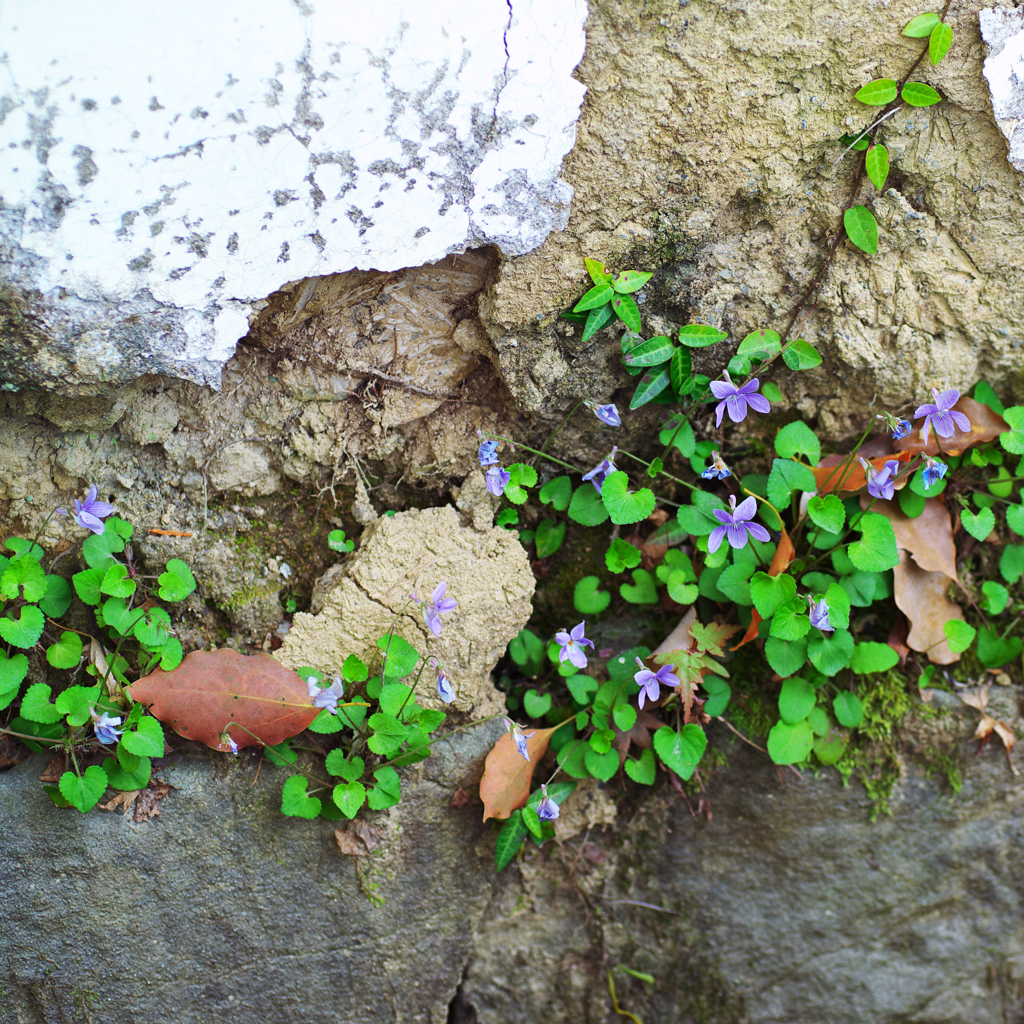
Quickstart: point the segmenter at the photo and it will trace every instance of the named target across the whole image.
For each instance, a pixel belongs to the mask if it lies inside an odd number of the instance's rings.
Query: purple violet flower
[[[615,427],[621,426],[621,421],[616,404],[609,404],[597,406],[592,403],[587,402],[588,407],[592,409],[599,420],[607,425]]]
[[[944,476],[948,468],[946,464],[924,455],[925,465],[922,472],[922,477],[926,488],[930,488],[940,481]]]
[[[611,473],[616,471],[616,467],[613,460],[617,451],[617,446],[613,446],[612,450],[608,457],[592,470],[582,476],[583,481],[591,481],[596,490],[601,493],[603,483],[606,477]]]
[[[106,712],[97,718],[94,715],[94,730],[97,740],[104,744],[116,744],[123,731],[115,727],[121,725],[122,720],[121,716],[111,716]]]
[[[895,420],[889,425],[892,431],[892,438],[895,440],[901,440],[909,435],[912,428],[910,421],[903,419]]]
[[[932,387],[934,404],[926,404],[919,407],[914,414],[915,419],[924,416],[925,420],[921,428],[922,442],[928,443],[929,429],[933,425],[937,437],[950,437],[958,426],[964,433],[970,432],[971,426],[969,418],[961,412],[951,410],[960,397],[960,392],[954,388],[940,393]]]
[[[813,599],[809,599],[810,603],[809,616],[811,625],[816,628],[824,632],[830,632],[834,631],[834,627],[829,623],[829,608],[827,603],[823,597],[820,601],[814,603]]]
[[[430,602],[424,602],[420,603],[426,624],[435,637],[441,636],[442,625],[439,615],[449,613],[457,608],[457,601],[444,597],[447,585],[443,580],[433,591]],[[418,600],[414,595],[410,595],[414,600]]]
[[[756,511],[756,499],[752,496],[748,497],[737,507],[735,495],[729,495],[732,512],[716,509],[712,510],[714,515],[722,525],[712,530],[708,538],[708,551],[712,553],[716,552],[726,537],[733,548],[741,548],[746,545],[749,534],[759,541],[766,542],[771,540],[767,530],[759,524],[750,522]]]
[[[567,660],[581,670],[587,666],[587,657],[582,648],[584,644],[593,648],[593,642],[585,638],[585,621],[581,621],[571,632],[559,631],[555,636],[556,642],[560,645],[559,658],[560,662]]]
[[[487,469],[485,476],[487,490],[496,497],[501,497],[511,477],[510,473],[499,466],[495,465]]]
[[[524,734],[520,727],[514,722],[506,716],[502,716],[506,728],[512,736],[514,742],[519,753],[526,761],[530,761],[526,740],[534,735],[534,732]]]
[[[344,693],[344,684],[340,677],[334,677],[332,685],[327,688],[321,688],[316,676],[308,676],[306,680],[308,696],[312,698],[313,706],[322,709],[326,709],[332,714],[337,714],[337,703]]]
[[[882,500],[892,500],[894,493],[894,481],[900,470],[899,462],[895,460],[886,461],[882,469],[877,471],[867,460],[860,458],[860,462],[863,466],[868,483],[868,492],[872,497]]]
[[[671,670],[675,667],[670,663],[662,666],[656,673],[647,668],[638,656],[635,660],[641,669],[634,674],[634,680],[642,687],[638,696],[638,707],[642,709],[646,698],[652,701],[658,700],[660,696],[660,684],[669,687],[676,687],[680,685],[680,680]]]
[[[712,449],[711,456],[711,465],[701,472],[702,479],[724,479],[732,475],[730,470],[721,457],[718,451]]]
[[[456,693],[444,670],[440,665],[436,665],[437,679],[437,693],[440,699],[447,703],[453,702],[456,698]]]
[[[559,806],[547,793],[546,784],[541,784],[541,790],[543,797],[537,808],[537,815],[543,821],[553,821],[559,817]]]
[[[237,755],[239,750],[238,744],[231,736],[229,730],[231,723],[230,723],[220,735],[220,746],[226,746],[231,753]]]
[[[759,386],[759,378],[754,378],[741,387],[737,387],[731,380],[727,371],[722,371],[726,381],[711,381],[708,386],[716,398],[722,399],[716,407],[716,427],[721,426],[723,415],[727,411],[731,421],[737,423],[745,419],[749,407],[759,413],[769,413],[771,403],[763,396],[756,393]]]
[[[495,464],[499,461],[496,454],[497,446],[497,442],[493,440],[486,440],[479,446],[478,457],[481,467],[487,467]]]
[[[109,503],[97,500],[97,488],[94,483],[90,487],[84,502],[74,499],[74,511],[70,514],[80,527],[87,529],[98,535],[102,535],[105,530],[105,525],[101,520],[114,512],[114,508]],[[59,507],[56,512],[62,515],[68,515],[67,511]]]

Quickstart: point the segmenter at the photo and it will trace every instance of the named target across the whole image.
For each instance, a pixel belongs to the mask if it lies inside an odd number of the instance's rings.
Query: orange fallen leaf
[[[950,437],[941,439],[941,450],[936,440],[935,431],[930,429],[928,445],[922,443],[920,426],[915,426],[907,437],[892,444],[896,451],[911,454],[925,453],[932,456],[943,454],[956,456],[971,447],[988,442],[1010,429],[1004,418],[989,407],[963,395],[951,408],[966,415],[971,423],[971,432],[964,432],[954,425],[954,432]]]
[[[960,660],[960,654],[950,651],[943,628],[944,623],[953,619],[965,619],[960,607],[945,596],[952,581],[946,573],[929,571],[918,566],[906,549],[900,549],[900,563],[894,569],[894,593],[896,604],[906,615],[911,627],[907,637],[907,645],[913,650],[926,653],[929,660],[937,664],[950,664]]]
[[[215,749],[222,749],[220,735],[231,722],[230,735],[239,748],[254,745],[275,745],[305,729],[321,711],[312,705],[303,678],[267,654],[243,655],[229,648],[211,652],[193,651],[172,671],[157,670],[132,684],[130,688],[132,699],[148,706],[152,714],[187,739],[197,740]]]
[[[480,797],[484,804],[484,822],[490,817],[506,820],[513,811],[525,805],[529,797],[534,768],[546,752],[551,736],[559,726],[526,733],[526,742],[530,760],[525,760],[519,753],[510,732],[506,731],[491,750],[486,759],[484,772],[480,785]]]
[[[189,538],[194,537],[192,533],[173,530],[166,530],[153,528],[147,531],[151,535],[176,537],[185,538]]]

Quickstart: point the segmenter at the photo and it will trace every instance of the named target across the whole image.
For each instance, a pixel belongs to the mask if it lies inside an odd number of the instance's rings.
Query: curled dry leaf
[[[534,767],[547,750],[551,736],[558,727],[528,732],[526,741],[530,760],[525,760],[519,753],[509,731],[503,734],[487,756],[484,773],[480,785],[480,797],[484,804],[484,822],[490,817],[506,820],[513,811],[525,805],[529,797]]]
[[[1016,775],[1021,774],[1013,763],[1011,755],[1017,739],[1013,730],[1007,723],[995,719],[987,713],[987,707],[989,688],[989,684],[985,684],[976,691],[961,692],[960,698],[964,703],[977,709],[981,714],[981,719],[972,738],[979,741],[983,745],[993,734],[998,735],[1004,745],[1011,771]]]
[[[922,452],[932,456],[943,455],[957,456],[967,449],[990,441],[1011,428],[1002,417],[989,407],[963,395],[951,409],[965,414],[971,423],[971,432],[961,431],[954,423],[954,433],[946,438],[941,438],[941,450],[937,442],[934,430],[930,429],[927,445],[923,444],[920,425],[914,427],[905,439],[893,442],[893,447],[897,452],[917,454]]]
[[[138,823],[161,814],[160,801],[173,789],[178,788],[159,779],[151,779],[146,788],[138,793],[138,797],[135,804],[134,821]]]
[[[964,618],[961,608],[946,596],[952,580],[944,573],[927,571],[917,565],[906,549],[900,549],[900,563],[894,569],[894,593],[896,604],[906,615],[911,627],[906,640],[908,646],[915,651],[926,653],[930,661],[937,664],[950,664],[960,660],[960,655],[950,651],[943,628],[947,621]]]
[[[230,734],[240,748],[255,745],[275,745],[305,729],[320,712],[313,706],[302,678],[266,653],[248,657],[228,648],[212,652],[192,651],[174,671],[157,670],[131,685],[130,692],[133,699],[149,707],[152,714],[187,739],[197,740],[214,749],[220,749],[220,735],[231,722]]]
[[[117,791],[108,803],[98,805],[99,809],[110,811],[122,810],[125,817],[132,811],[138,796],[141,791],[136,790],[134,791]]]
[[[342,854],[357,857],[367,856],[380,845],[380,841],[383,830],[378,826],[362,819],[351,822],[346,829],[336,829],[334,833],[336,841]]]

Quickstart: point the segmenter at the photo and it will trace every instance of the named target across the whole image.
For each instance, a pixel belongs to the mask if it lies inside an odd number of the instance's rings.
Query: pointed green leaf
[[[514,810],[500,830],[496,843],[495,852],[495,869],[500,872],[514,859],[528,833],[521,810]]]
[[[844,213],[844,226],[848,237],[852,243],[866,253],[873,255],[877,253],[878,243],[878,227],[874,216],[866,207],[860,205],[847,209]]]
[[[870,144],[870,138],[866,135],[854,135],[844,134],[839,138],[839,142],[844,148],[849,148],[855,151],[862,151],[868,148]]]
[[[936,26],[941,24],[939,16],[932,12],[917,16],[911,20],[904,29],[902,34],[906,37],[913,38],[925,38],[930,36]]]
[[[727,333],[710,326],[701,324],[683,326],[679,332],[679,342],[691,348],[699,348],[711,346],[727,338]]]
[[[557,522],[552,519],[544,519],[537,526],[535,537],[536,552],[538,559],[543,559],[551,556],[557,552],[561,546],[566,532],[567,527],[565,522]]]
[[[614,316],[611,304],[607,302],[589,311],[581,340],[584,344],[592,339],[595,334],[610,323]]]
[[[586,256],[584,262],[586,269],[594,284],[598,285],[611,284],[613,277],[611,271],[599,261]]]
[[[929,37],[929,57],[933,66],[937,65],[949,51],[952,41],[952,28],[948,24],[940,23],[934,27]]]
[[[579,313],[599,307],[609,302],[614,297],[615,293],[610,283],[601,283],[588,290],[573,308],[573,312]]]
[[[611,300],[611,305],[615,314],[626,326],[635,331],[640,332],[642,324],[640,314],[635,301],[630,294],[617,294]]]
[[[855,100],[870,106],[883,106],[894,100],[897,94],[897,83],[891,79],[884,78],[871,81],[855,93]]]
[[[889,158],[886,148],[882,145],[875,144],[868,149],[865,159],[865,167],[868,177],[879,191],[883,190],[889,171]]]
[[[927,107],[941,102],[942,98],[935,89],[925,84],[916,82],[910,82],[902,89],[901,98],[909,105],[915,107]]]
[[[623,294],[633,293],[639,290],[653,276],[653,272],[642,272],[630,270],[619,273],[612,281],[612,285],[616,293]]]
[[[633,348],[622,357],[622,362],[628,366],[655,367],[671,360],[677,348],[667,336],[656,336]]]
[[[780,335],[775,330],[761,329],[750,333],[743,340],[737,348],[737,355],[761,362],[765,361],[780,351],[781,345]]]
[[[792,371],[799,371],[814,368],[822,363],[822,358],[815,348],[803,339],[796,339],[783,351],[783,360]]]
[[[658,396],[670,386],[670,374],[669,369],[663,366],[654,368],[645,373],[635,391],[629,406],[630,410],[634,410],[646,404]]]
[[[671,385],[676,395],[682,395],[684,387],[692,371],[692,356],[690,350],[685,347],[674,347],[669,368]]]

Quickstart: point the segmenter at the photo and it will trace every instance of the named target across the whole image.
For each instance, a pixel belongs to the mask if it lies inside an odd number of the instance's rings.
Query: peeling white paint
[[[990,50],[983,66],[983,73],[988,82],[994,115],[999,126],[1009,143],[1009,163],[1024,174],[1024,11],[1009,9],[987,9],[979,11],[979,22],[982,36]]]
[[[529,251],[566,223],[572,189],[558,177],[562,159],[572,146],[584,87],[570,76],[583,54],[586,0],[379,0],[373,3],[267,0],[184,0],[143,10],[122,3],[19,0],[0,5],[0,238],[9,281],[46,296],[48,328],[60,337],[73,371],[107,378],[159,370],[217,385],[220,366],[246,331],[251,304],[291,280],[357,268],[391,270],[432,261],[474,245],[496,244],[509,256]]]

